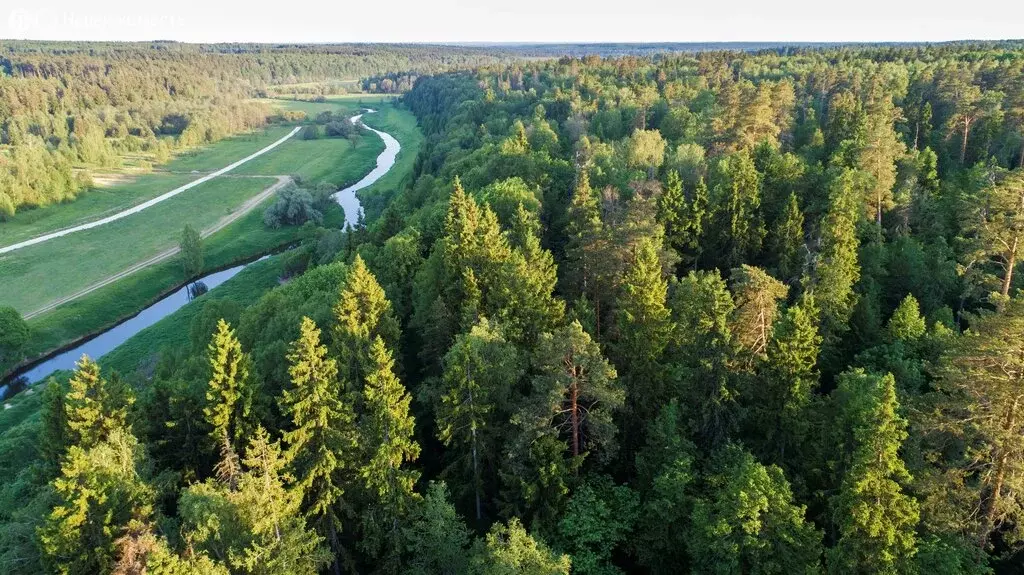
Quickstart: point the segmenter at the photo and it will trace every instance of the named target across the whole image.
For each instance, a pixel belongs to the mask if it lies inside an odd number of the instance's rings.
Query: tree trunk
[[[579,455],[579,427],[578,396],[579,392],[576,368],[573,369],[573,380],[570,391],[570,413],[572,433],[572,450],[574,458]]]
[[[966,155],[966,149],[968,141],[969,129],[971,122],[970,118],[965,117],[963,120],[964,127],[963,128],[963,135],[961,148],[960,161],[961,165],[963,165],[965,161]]]
[[[1024,169],[1024,144],[1022,144],[1020,153],[1019,158],[1019,168]]]
[[[329,541],[332,552],[332,563],[331,568],[333,575],[341,575],[340,560],[338,556],[339,554],[339,544],[335,525],[333,521],[328,520]]]
[[[1005,478],[1006,469],[1009,456],[1009,449],[1003,446],[999,458],[992,492],[986,506],[986,511],[984,515],[984,520],[978,543],[980,547],[984,548],[992,531]],[[1016,399],[1009,409],[1003,427],[1004,431],[1010,431],[1014,427],[1018,403]]]
[[[913,147],[914,151],[918,151],[918,146],[920,131],[920,121],[918,120],[915,124],[915,131],[913,143]]]
[[[478,466],[478,457],[477,432],[475,418],[471,423],[472,463],[473,467],[475,500],[476,518],[478,522],[482,519],[481,507],[480,482],[481,484]],[[470,391],[469,396],[471,407],[473,400],[472,391]]]
[[[1006,257],[1006,270],[1004,276],[1002,287],[1002,296],[1009,296],[1017,252],[1018,246],[1018,237],[1015,236],[1011,245],[1011,248]]]

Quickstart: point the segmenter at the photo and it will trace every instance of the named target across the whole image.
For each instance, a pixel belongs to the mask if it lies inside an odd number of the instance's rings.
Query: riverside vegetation
[[[681,573],[1020,573],[1024,540],[1024,302],[1016,269],[1024,206],[1024,46],[1002,43],[583,57],[489,64],[468,72],[421,74],[402,99],[425,134],[410,179],[367,196],[367,219],[347,233],[314,227],[280,270],[290,280],[260,296],[198,299],[160,349],[137,345],[103,368],[84,357],[71,377],[33,389],[39,411],[22,408],[24,397],[0,417],[0,564],[20,573]],[[273,260],[252,271],[252,282],[272,286]]]

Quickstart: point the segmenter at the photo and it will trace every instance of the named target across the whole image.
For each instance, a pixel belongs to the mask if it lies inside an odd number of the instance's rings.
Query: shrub
[[[286,225],[301,225],[307,222],[312,222],[319,225],[323,219],[322,213],[316,208],[313,196],[306,190],[293,185],[289,185],[280,191],[276,200],[264,213],[264,224],[276,229]]]

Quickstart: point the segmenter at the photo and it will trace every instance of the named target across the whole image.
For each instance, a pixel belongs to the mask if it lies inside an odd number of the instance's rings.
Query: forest
[[[74,373],[41,386],[41,413],[3,436],[6,483],[0,496],[0,564],[13,573],[178,573],[766,574],[1024,574],[1024,301],[1017,265],[1024,233],[1024,49],[1014,44],[962,44],[708,52],[478,63],[472,71],[375,71],[364,78],[417,78],[402,98],[425,134],[411,182],[367,203],[366,218],[334,249],[324,250],[321,229],[289,254],[292,275],[249,308],[212,299],[190,325],[188,346],[153,351],[153,362],[133,373],[109,372],[83,356]],[[227,72],[196,78],[199,93]]]
[[[3,41],[0,45],[0,222],[22,209],[69,201],[91,186],[90,169],[119,167],[125,155],[145,153],[152,163],[165,163],[172,152],[214,142],[262,126],[272,111],[249,100],[281,85],[343,78],[354,82],[374,74],[432,72],[465,68],[499,60],[498,56],[482,49],[423,46],[342,45],[332,46],[196,45],[172,43],[92,43]]]

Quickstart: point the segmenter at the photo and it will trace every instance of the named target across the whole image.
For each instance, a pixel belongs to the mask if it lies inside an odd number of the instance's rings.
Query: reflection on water
[[[55,356],[15,376],[21,375],[27,378],[31,384],[42,380],[55,371],[73,369],[75,362],[85,353],[93,359],[98,359],[143,329],[154,324],[159,320],[182,307],[189,302],[188,285],[169,295],[143,310],[137,315],[101,334]],[[246,265],[241,265],[200,277],[198,281],[205,285],[207,289],[212,289],[239,273]]]
[[[387,133],[372,128],[363,124],[364,127],[381,137],[385,145],[385,149],[377,158],[376,167],[356,183],[335,193],[333,197],[343,207],[346,225],[356,226],[361,208],[356,192],[373,184],[391,169],[400,150],[400,144],[394,137]],[[350,120],[354,123],[359,122],[363,114],[359,114]],[[367,114],[375,111],[366,109]]]

